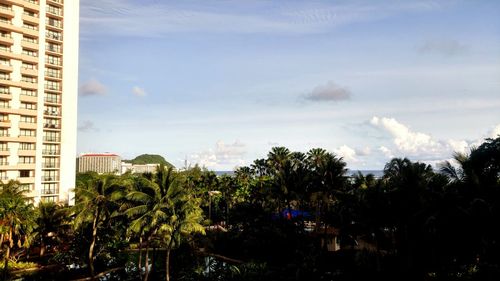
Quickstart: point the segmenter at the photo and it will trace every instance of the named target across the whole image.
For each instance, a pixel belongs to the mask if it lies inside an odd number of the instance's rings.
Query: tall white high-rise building
[[[42,201],[73,202],[74,196],[71,191],[75,184],[75,160],[76,150],[78,55],[79,29],[79,0],[0,0],[0,179],[4,184],[10,180],[18,180],[27,191],[26,195],[36,202]]]

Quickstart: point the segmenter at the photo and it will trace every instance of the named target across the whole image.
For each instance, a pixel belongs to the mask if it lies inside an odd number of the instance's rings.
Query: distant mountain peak
[[[134,164],[164,164],[165,166],[169,166],[173,167],[173,165],[167,161],[166,162],[165,158],[160,155],[154,154],[143,154],[138,156],[131,160],[123,160],[123,162]]]

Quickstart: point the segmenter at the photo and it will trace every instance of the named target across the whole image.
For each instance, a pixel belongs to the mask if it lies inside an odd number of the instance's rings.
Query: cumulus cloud
[[[495,138],[500,137],[500,124],[497,125],[488,132],[488,136],[487,137],[491,138]]]
[[[357,162],[358,160],[356,156],[356,151],[352,148],[346,145],[342,145],[342,146],[334,150],[334,153],[339,156],[343,158],[346,162]]]
[[[428,40],[421,44],[418,49],[419,53],[424,54],[438,54],[446,56],[452,56],[461,55],[467,53],[468,47],[456,40],[450,39],[446,39],[442,38],[440,39],[436,39]]]
[[[349,100],[351,96],[351,92],[349,90],[338,85],[332,81],[330,81],[325,84],[317,86],[309,93],[303,97],[307,100],[317,102],[328,101],[326,102],[335,101]]]
[[[212,169],[232,169],[236,167],[245,165],[245,161],[243,157],[246,153],[246,145],[238,140],[232,143],[227,144],[222,141],[218,141],[213,148],[203,152],[190,155],[190,161],[198,164],[198,165]]]
[[[102,83],[95,79],[91,79],[81,84],[79,90],[79,95],[82,96],[96,96],[94,95],[101,96],[107,94],[107,89]]]
[[[95,125],[92,121],[86,120],[78,126],[78,131],[83,132],[94,131],[98,131],[98,130],[95,126]]]
[[[411,130],[411,128],[399,122],[395,118],[378,117],[374,117],[368,122],[374,127],[389,136],[392,142],[392,146],[380,146],[379,151],[387,158],[391,158],[395,156],[400,157],[410,157],[415,160],[424,161],[428,163],[436,163],[440,161],[447,160],[454,152],[467,153],[472,146],[476,146],[482,143],[486,137],[490,136],[495,133],[500,133],[500,124],[495,127],[483,138],[471,141],[451,139],[444,140],[435,138],[430,135],[424,133]]]
[[[137,86],[135,86],[132,88],[132,92],[135,96],[142,97],[143,97],[147,95],[146,91],[144,89]]]

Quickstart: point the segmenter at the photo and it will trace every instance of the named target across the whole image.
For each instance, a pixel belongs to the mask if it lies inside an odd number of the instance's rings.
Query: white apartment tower
[[[75,174],[77,98],[79,20],[79,0],[0,0],[0,178],[3,183],[13,180],[19,181],[26,190],[26,195],[36,203],[42,201],[73,202],[74,196],[71,191],[75,184]]]

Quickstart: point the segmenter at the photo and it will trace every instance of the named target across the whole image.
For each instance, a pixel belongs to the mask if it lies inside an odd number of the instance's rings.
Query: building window
[[[1,156],[0,159],[0,164],[1,166],[5,166],[8,165],[8,157],[6,156]]]
[[[47,55],[46,62],[46,63],[54,65],[59,65],[60,67],[61,63],[61,58],[59,57],[53,56],[51,55]]]
[[[36,123],[36,117],[32,116],[27,116],[21,115],[20,120],[20,122],[25,123]]]
[[[37,92],[35,90],[23,89],[22,88],[21,95],[32,96],[37,96]]]
[[[35,44],[39,41],[35,38],[27,36],[24,36],[22,40],[23,41],[31,43],[35,43]]]
[[[35,143],[31,143],[21,142],[19,148],[19,150],[35,150]]]
[[[23,26],[24,28],[34,30],[38,30],[38,27],[34,25],[26,23],[24,23]]]
[[[20,129],[20,136],[22,136],[35,137],[36,135],[36,130],[22,129]]]
[[[36,110],[37,108],[37,107],[36,103],[31,103],[21,102],[20,107],[21,109]]]
[[[4,129],[0,129],[0,137],[8,137],[10,136],[9,131],[8,129],[2,128]]]
[[[10,76],[9,73],[4,72],[0,72],[0,79],[3,80],[10,80]]]
[[[22,178],[29,178],[34,176],[34,171],[32,170],[19,170],[19,177]]]
[[[27,49],[23,49],[22,52],[22,54],[34,57],[37,57],[38,55],[39,54],[35,51]]]
[[[49,194],[57,194],[59,193],[58,188],[58,184],[56,183],[44,183],[42,186],[42,195]]]
[[[62,16],[62,9],[61,9],[58,7],[51,5],[47,5],[47,11],[52,14],[59,16]]]
[[[48,25],[51,26],[59,28],[62,28],[62,21],[54,18],[48,17]]]
[[[50,90],[60,91],[61,89],[61,83],[56,81],[50,81],[46,80],[45,83],[45,89]]]
[[[31,156],[19,156],[19,164],[31,164],[35,163],[35,157]]]
[[[54,39],[60,41],[62,41],[62,33],[57,31],[49,30],[47,30],[46,35],[46,37],[50,39]]]
[[[22,64],[22,68],[26,69],[35,70],[36,70],[36,65],[34,64],[23,62]]]
[[[47,115],[58,116],[60,115],[60,108],[56,106],[45,106],[45,111],[43,112]]]
[[[22,82],[31,83],[37,83],[37,81],[36,77],[29,76],[25,76],[23,75],[21,79]]]
[[[45,203],[52,202],[57,202],[58,200],[58,196],[45,196],[41,197],[41,202]]]

